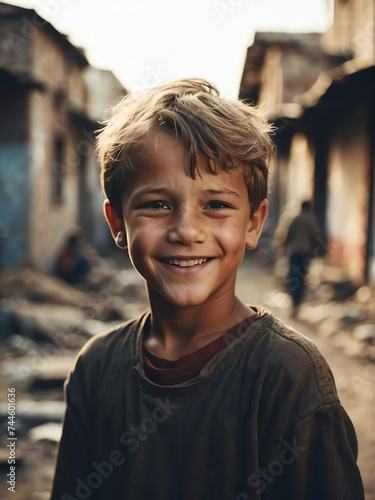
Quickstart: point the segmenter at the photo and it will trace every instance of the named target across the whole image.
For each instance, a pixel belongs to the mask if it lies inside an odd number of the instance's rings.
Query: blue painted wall
[[[30,170],[29,166],[30,160],[30,148],[28,144],[16,143],[10,144],[0,143],[0,223],[4,237],[1,247],[0,262],[0,267],[4,269],[23,262],[27,259],[29,251],[30,209]]]

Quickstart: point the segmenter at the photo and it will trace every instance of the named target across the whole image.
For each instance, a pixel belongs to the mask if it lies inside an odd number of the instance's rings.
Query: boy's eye
[[[222,201],[217,200],[213,200],[206,203],[205,208],[216,210],[224,208],[230,208],[232,207],[228,204]]]
[[[152,201],[144,203],[138,208],[140,208],[144,209],[159,210],[169,209],[168,205],[165,202],[157,200],[156,201]]]

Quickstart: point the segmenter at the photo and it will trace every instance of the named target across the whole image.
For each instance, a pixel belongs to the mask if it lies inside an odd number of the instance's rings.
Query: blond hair
[[[217,89],[208,81],[201,79],[181,79],[149,90],[142,95],[127,95],[113,110],[112,115],[98,135],[97,147],[101,168],[101,181],[103,190],[117,214],[122,216],[122,200],[125,174],[134,170],[131,157],[132,153],[139,142],[151,133],[160,132],[174,134],[176,138],[187,150],[192,179],[196,176],[198,155],[205,159],[207,170],[216,175],[221,169],[232,170],[242,165],[251,205],[251,213],[255,212],[263,199],[267,198],[268,164],[275,151],[270,135],[274,129],[265,121],[259,109],[239,101],[232,101],[221,98]]]

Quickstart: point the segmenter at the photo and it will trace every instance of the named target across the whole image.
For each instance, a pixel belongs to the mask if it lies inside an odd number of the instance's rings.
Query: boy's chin
[[[191,298],[181,297],[181,298],[176,296],[172,297],[163,295],[160,295],[157,303],[164,302],[166,306],[169,306],[173,308],[182,308],[180,309],[187,308],[198,307],[203,305],[207,302],[204,300],[199,300],[199,298]],[[152,307],[152,300],[151,305]]]
[[[163,291],[157,290],[149,286],[149,296],[151,307],[154,305],[156,306],[163,303],[167,306],[174,308],[180,308],[182,309],[187,308],[198,307],[203,306],[211,301],[207,295],[203,294],[196,293],[188,294],[182,291],[179,292],[175,291],[171,291],[167,293]]]

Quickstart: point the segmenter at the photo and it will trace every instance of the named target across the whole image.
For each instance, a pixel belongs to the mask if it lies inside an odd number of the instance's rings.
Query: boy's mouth
[[[207,258],[203,258],[185,259],[170,258],[166,258],[162,260],[167,264],[182,267],[190,267],[203,264],[209,260],[211,259]]]

